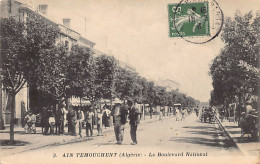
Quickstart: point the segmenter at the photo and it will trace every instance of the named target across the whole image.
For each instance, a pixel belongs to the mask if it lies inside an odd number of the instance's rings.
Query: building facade
[[[12,17],[19,22],[26,22],[27,17],[33,15],[46,20],[49,24],[56,26],[60,29],[60,35],[58,39],[57,38],[57,43],[62,42],[70,48],[73,44],[77,44],[88,47],[88,48],[93,49],[95,43],[85,38],[78,32],[70,28],[70,19],[68,18],[63,19],[63,24],[57,23],[51,19],[48,15],[48,5],[44,4],[40,5],[35,9],[28,5],[22,3],[17,0],[2,0],[0,3],[0,18],[8,18]],[[26,111],[30,110],[30,103],[31,97],[35,97],[29,95],[34,93],[27,87],[26,83],[21,90],[16,96],[16,103],[15,107],[16,107],[15,115],[18,124],[20,124],[21,120],[24,116]],[[5,90],[0,83],[1,101],[0,111],[1,110],[0,116],[1,124],[10,124],[10,113],[11,115],[9,98],[8,94]],[[40,94],[35,94],[38,95]],[[33,101],[36,99],[32,100]]]

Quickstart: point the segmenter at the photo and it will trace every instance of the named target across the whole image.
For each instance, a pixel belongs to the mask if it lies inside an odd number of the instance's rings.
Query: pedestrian
[[[196,115],[198,118],[199,114],[199,110],[198,105],[195,109]]]
[[[50,118],[49,116],[49,120],[50,134],[53,135],[54,134],[55,120],[54,114],[52,114]]]
[[[86,136],[88,137],[92,137],[93,135],[93,124],[94,118],[93,107],[90,107],[90,111],[87,111],[86,114],[85,118],[86,126]],[[89,133],[90,131],[90,135]]]
[[[77,117],[76,112],[72,107],[72,105],[69,105],[68,114],[68,132],[69,134],[74,136],[76,135],[76,131]]]
[[[162,121],[163,114],[162,109],[159,111],[159,121]]]
[[[185,120],[185,116],[186,114],[185,109],[182,109],[181,112],[182,118],[181,116],[181,121]]]
[[[113,107],[111,114],[113,117],[114,126],[114,130],[117,142],[117,144],[121,145],[123,140],[124,130],[124,126],[126,122],[127,112],[127,108],[124,107],[126,106],[121,105],[122,101],[117,98],[114,102],[116,104]]]
[[[103,115],[102,110],[98,109],[97,112],[97,124],[98,136],[102,135],[102,121]]]
[[[94,117],[93,128],[94,130],[94,125],[97,125],[97,119],[98,111],[97,113],[98,108],[97,104],[94,108],[93,113],[94,113]]]
[[[36,126],[35,128],[36,116],[31,112],[27,112],[29,113],[25,116],[24,120],[25,124],[24,128],[26,132],[26,133],[30,133],[32,132],[36,133]]]
[[[151,106],[149,111],[150,115],[150,119],[152,119],[153,111],[152,107]]]
[[[110,119],[111,111],[109,110],[107,105],[104,105],[103,110],[103,119],[102,120],[106,130],[106,127],[110,127],[110,122],[109,124]]]
[[[135,106],[135,105],[132,100],[128,100],[127,102],[129,107],[129,117],[130,123],[129,121],[130,125],[130,132],[131,138],[133,142],[132,144],[135,145],[137,144],[137,139],[136,135],[137,127],[140,122],[140,116],[139,118],[140,113],[138,109]]]
[[[78,133],[80,137],[82,137],[82,133],[81,135],[82,131],[82,126],[84,119],[84,115],[83,111],[81,107],[79,107],[78,109],[77,107],[76,114],[77,119],[76,128],[76,136]]]
[[[55,114],[54,116],[55,110],[53,106],[50,106],[50,113],[49,120],[50,134],[54,135],[52,134],[54,134],[55,124]]]
[[[50,119],[48,118],[53,117],[54,117],[53,112],[53,106],[48,106],[45,108],[44,117],[44,127],[45,125],[44,130],[44,135],[47,135],[49,131],[50,125]],[[55,123],[55,118],[54,121]]]
[[[176,112],[176,121],[180,121],[180,109],[179,111],[178,107],[175,108]]]
[[[57,131],[58,135],[63,135],[64,133],[64,123],[65,119],[66,111],[64,104],[59,104],[58,109],[56,115],[56,122],[57,120],[56,125],[58,130]]]

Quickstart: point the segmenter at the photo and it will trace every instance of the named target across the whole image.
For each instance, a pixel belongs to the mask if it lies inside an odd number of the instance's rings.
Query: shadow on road
[[[210,147],[227,148],[233,147],[232,141],[231,143],[229,140],[225,139],[209,139],[201,137],[183,137],[179,138],[173,137],[170,141],[187,143],[196,144]]]
[[[214,127],[198,126],[185,126],[182,128],[191,129],[197,130],[208,131],[216,131],[216,128]]]
[[[24,146],[29,144],[31,143],[23,141],[17,140],[15,140],[13,145],[10,144],[10,140],[2,139],[0,141],[0,146]]]
[[[188,131],[188,133],[196,134],[210,136],[218,136],[219,134],[219,132],[213,131]],[[222,134],[221,135],[222,137]]]
[[[224,148],[226,149],[234,146],[232,141],[231,141],[225,137],[223,137],[223,133],[213,126],[208,126],[202,125],[206,123],[201,123],[201,126],[188,126],[182,127],[187,130],[188,130],[187,133],[191,135],[186,135],[189,137],[173,137],[169,140],[172,141],[180,143],[188,143],[205,146],[212,147]]]

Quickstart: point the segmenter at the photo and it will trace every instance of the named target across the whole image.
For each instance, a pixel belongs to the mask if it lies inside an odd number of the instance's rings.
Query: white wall
[[[26,85],[26,83],[23,88],[17,93],[15,98],[16,98],[15,106],[16,108],[16,113],[15,117],[19,119],[21,119],[21,102],[23,101],[25,104],[26,111],[27,109],[28,111],[27,106],[27,95],[28,91]]]

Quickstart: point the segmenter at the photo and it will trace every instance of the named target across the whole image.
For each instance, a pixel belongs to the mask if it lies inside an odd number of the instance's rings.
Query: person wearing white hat
[[[121,105],[122,101],[118,99],[115,99],[114,104],[115,104],[112,110],[111,114],[113,117],[114,126],[114,130],[117,142],[117,144],[121,145],[123,140],[124,130],[124,126],[126,122],[127,112],[127,108],[125,108],[125,107]]]

